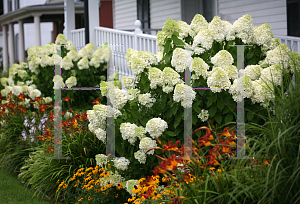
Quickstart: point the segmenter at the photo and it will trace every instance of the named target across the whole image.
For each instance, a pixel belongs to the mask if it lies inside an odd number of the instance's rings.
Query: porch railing
[[[72,30],[71,33],[71,40],[76,48],[77,50],[77,52],[85,46],[85,28],[79,28],[81,29]]]
[[[274,35],[274,38],[279,38],[281,43],[286,43],[292,53],[292,51],[298,51],[296,52],[300,53],[300,38],[298,37],[284,36],[280,36]]]

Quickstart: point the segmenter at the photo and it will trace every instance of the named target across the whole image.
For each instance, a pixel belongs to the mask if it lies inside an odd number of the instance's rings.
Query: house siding
[[[134,23],[137,19],[137,7],[136,0],[114,0],[113,3],[113,23],[114,29],[125,30],[134,30],[135,28]]]
[[[42,5],[46,3],[48,1],[46,0],[20,0],[20,8],[29,6],[38,5]]]
[[[168,17],[169,17],[177,21],[180,20],[181,20],[181,4],[180,0],[162,0],[164,1],[158,0],[150,0],[150,24],[152,29],[161,29],[164,25],[164,24]]]
[[[233,24],[236,20],[246,14],[248,14],[252,16],[254,26],[258,26],[268,22],[274,35],[282,35],[287,36],[287,23],[286,4],[286,0],[263,0],[265,1],[257,0],[250,0],[252,1],[244,0],[235,1],[233,0],[218,0],[218,12],[220,17],[224,20],[228,21]]]

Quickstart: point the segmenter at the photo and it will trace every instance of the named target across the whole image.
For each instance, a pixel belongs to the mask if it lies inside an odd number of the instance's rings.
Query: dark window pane
[[[300,37],[300,28],[299,23],[300,25],[300,18],[299,14],[300,4],[299,0],[291,0],[293,1],[288,0],[287,3],[287,30],[288,36],[293,36]]]

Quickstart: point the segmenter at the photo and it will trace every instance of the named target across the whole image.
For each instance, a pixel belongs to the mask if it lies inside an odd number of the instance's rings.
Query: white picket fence
[[[279,38],[281,43],[286,43],[289,48],[292,51],[290,52],[294,51],[298,51],[296,52],[300,53],[300,38],[298,37],[284,36],[280,36],[274,35],[274,38]]]

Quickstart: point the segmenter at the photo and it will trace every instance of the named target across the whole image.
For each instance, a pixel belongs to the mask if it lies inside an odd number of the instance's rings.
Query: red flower
[[[65,102],[69,102],[67,101],[71,100],[71,98],[67,96],[63,101]]]
[[[163,148],[163,152],[167,151],[171,151],[180,152],[179,148],[177,147],[180,143],[180,142],[178,139],[174,145],[170,145],[172,144],[172,141],[170,141],[167,145],[163,145],[164,149]]]

